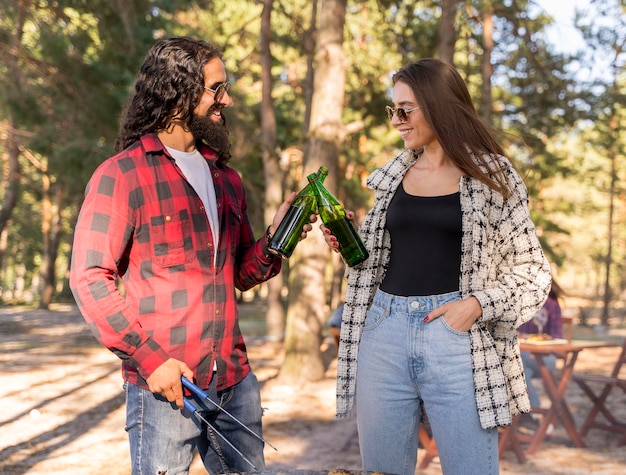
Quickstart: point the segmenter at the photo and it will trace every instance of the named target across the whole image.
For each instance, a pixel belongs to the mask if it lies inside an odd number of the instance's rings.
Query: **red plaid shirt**
[[[183,361],[194,371],[198,386],[208,388],[215,361],[218,369],[217,387],[221,390],[240,382],[249,371],[246,349],[238,323],[235,289],[246,290],[280,272],[281,260],[268,252],[265,238],[255,241],[246,211],[247,205],[242,181],[235,170],[216,164],[214,152],[205,147],[199,149],[209,164],[215,187],[220,226],[220,238],[215,266],[213,260],[214,242],[202,201],[184,177],[155,134],[149,134],[99,166],[89,182],[75,231],[70,282],[73,294],[85,319],[98,340],[121,358],[124,379],[147,389],[146,378],[170,357]],[[124,280],[125,296],[117,289],[116,278],[119,274]]]

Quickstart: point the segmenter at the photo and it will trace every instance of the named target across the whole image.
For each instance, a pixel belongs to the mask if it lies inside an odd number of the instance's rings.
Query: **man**
[[[186,474],[196,447],[209,473],[247,471],[264,468],[259,385],[249,366],[244,341],[238,325],[235,289],[246,290],[278,274],[282,261],[268,252],[267,245],[295,194],[282,204],[264,236],[256,242],[246,211],[246,200],[242,182],[237,172],[228,166],[230,144],[222,110],[231,105],[226,74],[219,50],[212,45],[188,38],[171,38],[158,41],[148,53],[138,75],[134,91],[123,114],[115,155],[99,166],[89,182],[75,232],[70,285],[82,313],[98,340],[121,358],[127,402],[126,429],[129,435],[133,474]],[[195,402],[214,430],[184,409],[182,376],[194,381],[227,411],[252,430],[247,431],[209,403]],[[124,292],[119,291],[118,276],[124,279]],[[303,238],[312,226],[306,225]]]

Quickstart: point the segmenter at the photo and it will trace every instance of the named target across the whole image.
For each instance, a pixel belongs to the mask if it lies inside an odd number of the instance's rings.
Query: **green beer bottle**
[[[307,184],[296,196],[285,216],[279,225],[268,246],[269,250],[274,254],[286,259],[292,255],[293,251],[300,240],[304,225],[309,222],[310,216],[315,213],[316,207],[316,201],[310,184]],[[323,182],[328,173],[328,169],[322,165],[316,173],[309,175]]]
[[[309,183],[313,190],[317,203],[318,212],[324,224],[337,239],[339,245],[338,250],[347,266],[353,266],[362,262],[368,258],[369,254],[358,234],[354,228],[350,220],[347,219],[345,211],[340,203],[325,187],[319,180],[312,179],[309,175]]]

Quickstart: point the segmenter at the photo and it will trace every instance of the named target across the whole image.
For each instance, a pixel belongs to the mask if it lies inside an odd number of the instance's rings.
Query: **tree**
[[[262,88],[261,111],[261,121],[262,153],[265,182],[265,222],[270,223],[282,201],[281,177],[277,152],[276,121],[274,101],[272,95],[274,83],[272,73],[272,66],[273,60],[270,47],[271,43],[271,18],[273,7],[273,0],[264,0],[261,18],[260,53]],[[267,282],[268,292],[267,301],[268,305],[266,317],[267,327],[267,335],[271,340],[282,341],[284,333],[284,312],[282,301],[283,274],[281,273]]]
[[[452,64],[455,50],[456,36],[455,24],[457,11],[457,0],[442,0],[441,5],[441,19],[439,23],[438,38],[438,54],[440,59]]]
[[[596,79],[591,89],[597,91],[597,100],[594,96],[593,118],[597,124],[596,129],[600,134],[595,144],[608,158],[608,188],[607,245],[604,261],[604,280],[601,319],[601,324],[607,326],[609,322],[609,309],[613,298],[612,285],[612,268],[614,263],[616,200],[623,191],[618,188],[619,158],[624,158],[625,142],[621,140],[618,132],[623,127],[625,94],[619,90],[624,80],[623,70],[626,59],[626,5],[615,0],[596,0],[591,4],[597,15],[589,16],[577,10],[576,23],[583,34],[594,58],[603,58],[607,60],[610,72],[608,76]]]
[[[326,182],[332,191],[336,183],[337,162],[343,133],[342,117],[344,98],[346,68],[343,47],[343,35],[345,19],[346,0],[322,0],[321,5],[316,49],[314,85],[311,108],[310,127],[304,154],[304,168],[307,174],[316,171],[321,164],[327,166],[331,170]],[[287,333],[285,341],[285,357],[280,374],[282,380],[318,380],[324,375],[324,368],[320,352],[322,328],[326,315],[324,306],[319,303],[325,301],[325,277],[329,251],[320,233],[314,233],[307,239],[307,245],[298,247],[295,252],[297,263],[292,269],[287,318]]]

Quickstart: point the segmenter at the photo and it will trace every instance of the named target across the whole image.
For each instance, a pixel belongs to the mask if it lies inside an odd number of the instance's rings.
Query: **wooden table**
[[[520,350],[532,353],[538,364],[543,384],[547,395],[550,400],[550,405],[547,409],[536,432],[532,437],[526,453],[531,454],[536,452],[545,438],[548,427],[559,419],[575,447],[585,447],[583,440],[576,428],[574,420],[565,400],[565,392],[571,380],[575,363],[580,352],[584,349],[619,346],[613,343],[598,341],[574,340],[536,341],[520,340]],[[555,376],[546,365],[543,357],[553,353],[560,354],[564,362],[563,369]]]

